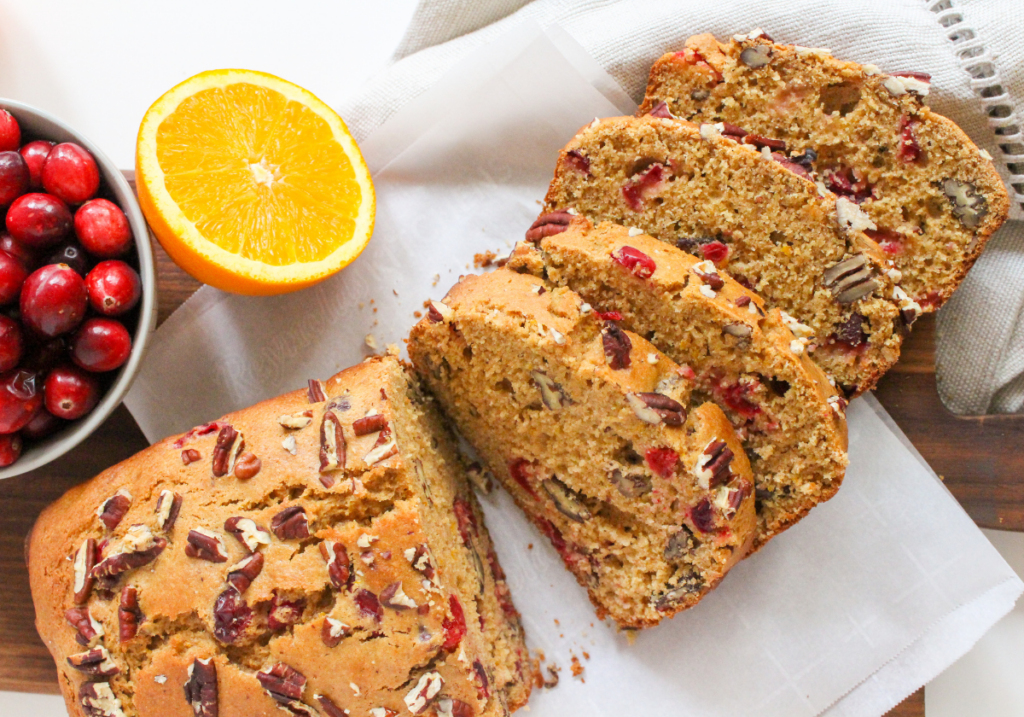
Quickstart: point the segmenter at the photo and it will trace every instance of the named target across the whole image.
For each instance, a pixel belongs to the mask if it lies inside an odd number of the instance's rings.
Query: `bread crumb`
[[[582,682],[582,677],[584,669],[577,656],[573,654],[571,657],[571,671],[574,677],[581,678]]]
[[[365,345],[372,351],[376,352],[378,349],[378,345],[376,339],[372,333],[369,333],[365,336],[364,341]]]
[[[439,281],[440,277],[438,273],[433,276],[432,282],[432,286],[436,286]]]
[[[590,660],[590,656],[588,652],[584,651],[582,653],[584,658],[589,661]]]
[[[534,546],[533,547],[533,543],[529,543],[527,547],[528,547],[528,550],[532,550]]]
[[[393,289],[393,293],[396,297],[399,296],[399,295],[396,289]]]
[[[484,252],[474,254],[474,266],[478,268],[486,268],[492,265],[496,256],[497,256],[496,252],[488,250]]]
[[[548,675],[543,681],[543,686],[547,689],[551,689],[557,686],[559,682],[559,677],[560,669],[557,664],[551,663],[546,666],[546,668]]]
[[[418,319],[422,318],[422,312],[421,312],[417,310],[413,312],[413,314],[414,318]]]

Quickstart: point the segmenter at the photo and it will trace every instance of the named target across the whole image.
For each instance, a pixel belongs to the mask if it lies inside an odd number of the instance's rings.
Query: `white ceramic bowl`
[[[12,100],[0,98],[0,107],[9,111],[18,121],[24,137],[46,139],[56,142],[73,141],[89,151],[97,162],[103,181],[117,203],[124,211],[129,221],[135,240],[142,286],[138,323],[133,334],[133,344],[130,357],[118,371],[114,381],[93,411],[50,436],[26,446],[20,458],[10,466],[0,469],[0,479],[22,474],[49,463],[72,449],[88,437],[114,410],[122,401],[136,375],[150,337],[156,325],[156,272],[147,226],[133,191],[118,168],[94,143],[49,113]]]

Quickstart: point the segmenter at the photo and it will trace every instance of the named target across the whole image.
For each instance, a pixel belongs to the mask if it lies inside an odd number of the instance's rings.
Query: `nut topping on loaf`
[[[519,623],[478,507],[462,475],[460,459],[431,402],[395,359],[381,356],[324,381],[160,443],[72,491],[40,517],[29,546],[29,560],[40,631],[61,666],[61,683],[72,715],[153,717],[190,712],[201,717],[246,717],[253,714],[337,715],[406,710],[405,698],[430,674],[426,712],[443,704],[462,715],[504,715],[526,702],[531,666]],[[337,419],[350,456],[330,472],[331,486],[322,484],[320,430],[326,414]],[[216,477],[206,461],[182,463],[182,449],[217,457]],[[259,456],[260,469],[248,477],[238,471],[245,455]],[[280,449],[283,438],[294,437],[295,453]],[[458,527],[467,521],[473,526],[463,542]]]

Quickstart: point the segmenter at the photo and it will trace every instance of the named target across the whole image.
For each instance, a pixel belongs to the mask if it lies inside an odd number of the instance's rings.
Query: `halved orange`
[[[309,286],[341,270],[358,256],[371,237],[375,212],[374,188],[363,157],[341,118],[309,91],[272,75],[248,70],[228,69],[203,72],[170,89],[151,106],[143,118],[137,139],[136,178],[140,204],[152,230],[170,256],[182,269],[201,281],[229,292],[258,295],[279,294]]]

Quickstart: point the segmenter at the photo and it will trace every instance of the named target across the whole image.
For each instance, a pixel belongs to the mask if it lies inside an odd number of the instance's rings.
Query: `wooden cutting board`
[[[936,392],[934,349],[934,320],[922,317],[904,348],[901,360],[876,390],[877,398],[979,526],[1024,531],[1024,416],[993,416],[961,418],[947,412]],[[121,405],[91,437],[65,456],[38,470],[0,482],[0,570],[3,575],[0,604],[0,690],[58,693],[54,662],[35,631],[33,610],[24,560],[24,540],[41,510],[72,486],[147,447],[147,441],[125,407]],[[159,291],[159,322],[163,322],[200,285],[178,269],[156,245]],[[924,702],[922,689],[889,714],[900,717],[924,717]]]

